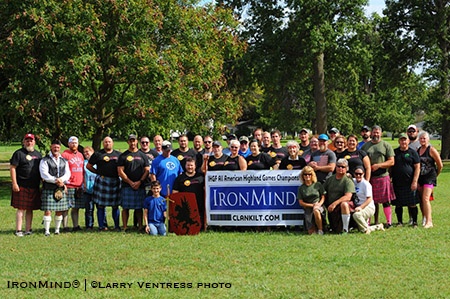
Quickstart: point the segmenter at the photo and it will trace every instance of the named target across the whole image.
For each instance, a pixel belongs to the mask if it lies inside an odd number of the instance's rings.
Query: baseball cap
[[[166,140],[162,142],[162,149],[165,150],[172,149],[171,143],[168,141]]]
[[[135,134],[131,134],[128,136],[128,140],[135,139],[137,139],[137,136]]]
[[[228,140],[233,140],[237,139],[237,138],[235,134],[228,134],[227,137]]]
[[[248,143],[249,141],[248,137],[246,136],[242,136],[239,138],[239,142],[243,142],[244,141]]]
[[[417,129],[416,125],[412,124],[408,126],[407,130],[411,129],[415,129],[413,130],[417,131]]]
[[[407,134],[403,133],[402,132],[399,136],[399,139],[406,138],[408,138]]]
[[[71,136],[68,140],[69,143],[74,142],[78,143],[78,138],[74,136]]]
[[[340,131],[336,128],[334,127],[330,129],[329,132],[330,133],[334,133],[338,134],[339,132]]]
[[[216,142],[215,140],[212,144],[212,146],[222,146],[221,142],[216,140]]]
[[[310,130],[306,128],[302,128],[300,131],[301,134],[301,132],[305,132],[309,134],[310,134]]]
[[[34,140],[35,138],[35,136],[33,134],[29,133],[25,135],[24,138],[25,139],[30,139]]]
[[[54,139],[51,144],[54,145],[54,144],[57,145],[61,145],[61,143],[59,139]]]
[[[361,129],[361,131],[370,131],[370,128],[366,125],[364,125]]]
[[[329,140],[329,138],[327,134],[321,134],[318,136],[318,140],[322,140],[327,141]]]

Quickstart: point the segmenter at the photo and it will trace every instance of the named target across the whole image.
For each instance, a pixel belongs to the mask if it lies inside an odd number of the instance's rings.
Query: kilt
[[[41,206],[41,194],[39,189],[29,188],[20,187],[20,192],[12,192],[11,199],[11,206],[17,209],[24,210],[39,210]]]
[[[409,186],[403,187],[405,186],[394,186],[394,188],[396,199],[393,203],[394,205],[399,206],[410,206],[415,205],[420,202],[420,197],[418,192],[416,191],[411,191],[411,187]]]
[[[66,188],[68,189],[68,193],[67,195],[69,203],[69,207],[72,208],[76,208],[80,209],[81,208],[85,208],[85,201],[83,196],[80,197],[82,198],[76,198],[76,192],[77,188]]]
[[[106,177],[98,175],[97,176],[94,183],[92,200],[98,205],[103,206],[118,206],[120,203],[120,197],[119,199],[120,191],[120,178]]]
[[[389,176],[382,176],[384,177],[371,178],[370,181],[373,191],[373,197],[374,203],[386,203],[395,200],[395,195]]]
[[[51,190],[45,189],[43,190],[42,191],[42,201],[41,210],[46,211],[65,211],[69,209],[69,203],[68,198],[66,192],[63,192],[63,197],[60,201],[56,202],[53,196],[55,190]]]
[[[123,187],[121,190],[121,205],[123,209],[142,209],[145,196],[146,196],[145,189],[139,188],[141,189],[135,190],[130,187]]]

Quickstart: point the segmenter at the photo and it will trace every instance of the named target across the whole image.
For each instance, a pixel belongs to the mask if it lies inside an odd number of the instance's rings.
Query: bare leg
[[[22,231],[22,227],[23,221],[24,210],[18,209],[17,208],[16,215],[16,232]]]
[[[433,227],[432,218],[432,211],[430,201],[430,197],[433,190],[433,189],[425,187],[424,186],[422,194],[422,198],[423,214],[426,219],[425,228],[429,228]]]
[[[32,229],[33,210],[26,210],[26,217],[25,215],[26,223],[26,232],[30,232]]]
[[[128,221],[129,215],[129,209],[122,209],[122,216],[123,228],[124,232],[127,228]]]

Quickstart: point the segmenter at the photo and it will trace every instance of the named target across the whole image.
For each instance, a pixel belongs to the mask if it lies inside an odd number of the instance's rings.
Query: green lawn
[[[450,289],[447,284],[450,273],[450,223],[449,214],[450,168],[447,162],[435,192],[436,200],[432,203],[435,228],[427,230],[422,228],[394,227],[384,232],[375,232],[370,235],[355,233],[344,235],[309,236],[297,231],[251,232],[227,232],[211,231],[195,236],[184,236],[152,237],[134,232],[127,233],[105,232],[83,232],[44,237],[41,223],[42,211],[36,211],[34,225],[35,235],[19,238],[13,235],[15,212],[9,205],[9,180],[5,171],[0,172],[0,292],[3,298],[235,298],[450,298]],[[29,284],[58,282],[64,286],[80,284],[78,288],[34,288]],[[127,288],[110,288],[121,284]],[[15,284],[24,288],[11,288]]]

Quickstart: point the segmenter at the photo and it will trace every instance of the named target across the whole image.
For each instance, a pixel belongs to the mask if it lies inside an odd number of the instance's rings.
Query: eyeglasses
[[[204,141],[204,143],[212,143],[212,141]]]
[[[343,144],[345,143],[341,141],[337,141],[334,143],[339,144]]]
[[[142,141],[141,144],[148,144],[150,143],[146,141]]]
[[[234,146],[230,146],[231,149],[238,149],[240,147]]]
[[[408,130],[407,133],[413,133],[417,131],[414,130]]]
[[[337,165],[337,168],[346,168],[346,166],[341,165]]]
[[[241,141],[240,144],[248,144],[248,142],[246,141]]]
[[[360,172],[362,173],[356,172],[353,174],[356,176],[361,176],[365,173]]]

